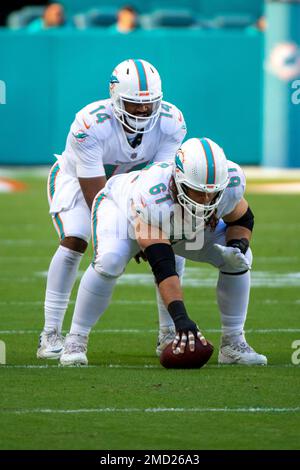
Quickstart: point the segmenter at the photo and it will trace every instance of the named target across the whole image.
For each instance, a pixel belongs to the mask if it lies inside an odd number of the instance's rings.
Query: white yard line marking
[[[92,330],[90,334],[153,334],[158,332],[158,329],[101,329],[103,330]],[[245,330],[245,334],[258,334],[281,333],[300,333],[300,328],[273,328],[269,329],[249,329]],[[15,335],[36,334],[40,334],[41,330],[0,330],[0,335]],[[204,330],[207,333],[221,333],[222,329],[214,329],[208,328]],[[69,332],[66,329],[61,332],[64,334]]]
[[[135,365],[129,364],[103,364],[83,366],[71,366],[63,367],[57,362],[51,365],[47,364],[40,365],[34,364],[16,364],[0,365],[0,370],[11,369],[57,369],[62,370],[79,369],[88,369],[92,368],[105,369],[145,369],[143,370],[152,369],[161,369],[162,371],[162,366],[158,364],[139,364]],[[208,364],[203,367],[206,369],[221,369],[225,370],[232,367],[237,368],[245,368],[245,366],[237,364],[231,365]],[[268,364],[267,369],[274,368],[279,369],[286,368],[298,368],[300,367],[292,364]],[[263,366],[255,366],[260,368]]]
[[[300,287],[300,272],[279,273],[266,271],[256,271],[251,272],[251,287],[267,287],[271,288],[290,287]],[[200,288],[207,287],[216,287],[217,279],[218,274],[216,270],[194,267],[188,267],[185,271],[183,282],[184,287]],[[129,273],[122,276],[118,279],[118,285],[129,285],[140,286],[140,285],[153,287],[153,276],[149,273]],[[41,277],[47,277],[47,272],[43,272],[36,272],[34,276]]]
[[[16,307],[31,306],[43,306],[45,301],[32,301],[34,300],[22,301],[8,300],[6,301],[0,301],[0,307],[5,307],[12,306]],[[283,300],[269,299],[257,300],[253,299],[251,303],[266,305],[300,305],[300,299],[292,300]],[[109,305],[156,305],[156,300],[113,300]],[[185,302],[187,304],[191,303],[194,305],[201,305],[206,304],[213,305],[217,305],[217,302],[214,300],[203,299],[198,301],[186,299]],[[75,300],[72,300],[68,303],[71,305],[75,305]]]
[[[97,330],[92,330],[90,334],[143,334],[153,334],[159,331],[156,329],[148,329],[128,328],[124,328],[120,329],[116,328],[107,328],[109,329]],[[246,334],[256,333],[260,334],[277,333],[300,333],[300,328],[249,328],[251,329],[245,330]],[[41,330],[0,330],[0,335],[36,335],[40,334]],[[220,333],[223,331],[219,328],[206,328],[205,331],[207,333]],[[61,332],[64,334],[69,332],[66,329]]]
[[[253,270],[251,274],[251,288],[271,288],[294,287],[300,287],[300,272],[286,272],[282,273],[278,272],[264,271]],[[200,288],[208,287],[215,288],[217,281],[218,274],[217,270],[213,270],[209,269],[188,267],[186,270],[183,281],[183,287]],[[120,277],[118,281],[118,285],[135,286],[143,286],[153,288],[153,276],[149,273],[128,273]],[[6,276],[0,277],[0,281],[5,282],[22,282],[35,283],[47,277],[47,271],[34,272],[33,275],[24,277]],[[78,275],[79,279],[83,273],[81,272]]]
[[[223,407],[218,408],[216,407],[211,408],[209,407],[197,408],[199,407],[191,408],[116,408],[92,408],[70,409],[59,409],[41,408],[0,410],[0,413],[5,414],[64,414],[103,413],[179,413],[254,413],[258,414],[263,413],[300,413],[300,407],[281,408],[279,407],[241,407],[237,408]]]

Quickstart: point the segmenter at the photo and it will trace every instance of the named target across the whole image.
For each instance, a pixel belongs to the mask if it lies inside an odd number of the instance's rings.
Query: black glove
[[[204,337],[200,331],[195,322],[190,319],[187,314],[183,301],[178,300],[171,302],[168,306],[168,310],[174,322],[176,330],[176,336],[173,342],[172,347],[174,354],[182,354],[185,350],[188,342],[190,351],[194,351],[196,338],[199,338],[203,345],[206,345],[207,343]]]
[[[189,318],[184,305],[183,301],[172,301],[168,306],[168,310],[174,322],[177,332],[182,333],[188,334],[188,331],[192,331],[196,337],[198,329],[194,321]]]
[[[177,320],[173,319],[177,333],[184,333],[187,335],[190,330],[196,337],[197,335],[198,329],[196,323],[188,318],[183,317],[179,317]]]

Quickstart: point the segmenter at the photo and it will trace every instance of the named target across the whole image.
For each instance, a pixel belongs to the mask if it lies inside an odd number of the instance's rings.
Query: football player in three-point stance
[[[172,341],[175,352],[180,355],[188,346],[193,351],[196,336],[205,344],[205,339],[194,321],[190,319],[185,307],[175,260],[175,254],[194,261],[210,263],[218,269],[217,299],[221,317],[222,335],[218,359],[220,364],[267,364],[267,358],[253,350],[246,341],[244,333],[250,290],[250,269],[252,261],[250,242],[254,221],[252,212],[244,198],[245,178],[241,168],[236,164],[227,160],[222,149],[208,138],[194,138],[186,141],[173,159],[168,162],[152,164],[140,171],[111,178],[94,200],[92,211],[92,225],[94,252],[94,259],[82,278],[78,292],[70,333],[66,338],[64,351],[60,359],[61,365],[87,364],[87,342],[90,331],[109,304],[113,289],[118,278],[123,272],[129,260],[143,249],[152,270],[162,298],[176,329],[172,338],[161,335],[157,353],[161,352],[166,345]]]
[[[90,238],[90,210],[95,196],[104,186],[108,178],[142,168],[150,162],[162,162],[176,153],[186,134],[185,123],[181,112],[172,104],[162,101],[161,79],[156,69],[147,61],[130,59],[121,63],[114,69],[110,81],[110,98],[90,104],[78,112],[69,132],[65,149],[62,155],[57,155],[57,160],[50,172],[48,182],[48,196],[52,218],[60,240],[60,244],[51,262],[48,273],[45,301],[45,324],[41,334],[37,354],[38,358],[54,359],[59,358],[62,352],[64,339],[61,334],[62,324],[82,256],[86,249]],[[158,292],[157,293],[160,323],[167,326],[171,323],[171,319]],[[177,257],[177,269],[180,274],[184,268],[184,260]]]

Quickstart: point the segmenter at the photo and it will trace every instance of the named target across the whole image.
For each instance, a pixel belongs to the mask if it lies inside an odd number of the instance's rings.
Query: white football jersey
[[[143,135],[141,143],[134,148],[129,143],[123,128],[119,121],[114,116],[110,98],[89,104],[78,112],[69,132],[65,149],[61,156],[57,156],[61,171],[73,177],[80,178],[86,178],[104,176],[108,178],[114,175],[126,173],[143,168],[149,162],[164,161],[175,154],[186,134],[186,127],[182,114],[176,106],[166,102],[162,102],[160,116],[152,131]]]
[[[184,237],[190,237],[197,229],[195,222],[188,214],[184,214],[185,224],[178,225],[173,223],[175,213],[179,214],[182,220],[182,208],[174,199],[172,190],[173,184],[173,159],[172,161],[150,164],[140,171],[133,172],[128,175],[120,175],[112,178],[107,183],[104,190],[107,196],[111,198],[128,218],[132,220],[136,213],[147,223],[160,228],[167,233],[164,228],[171,228],[170,239],[181,239]],[[241,168],[236,164],[227,160],[230,179],[230,181],[224,193],[216,213],[218,220],[231,213],[243,196],[246,184],[245,176]]]

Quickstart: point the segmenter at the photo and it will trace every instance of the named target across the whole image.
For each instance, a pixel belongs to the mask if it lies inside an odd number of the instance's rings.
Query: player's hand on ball
[[[214,244],[214,247],[219,253],[227,264],[229,266],[234,269],[243,270],[247,270],[251,269],[251,267],[250,263],[246,257],[240,250],[239,248],[235,247],[229,247],[223,246],[219,244]]]
[[[174,354],[183,354],[187,346],[192,353],[195,349],[195,342],[196,338],[200,338],[199,339],[205,347],[207,344],[206,340],[202,333],[199,330],[197,326],[193,321],[188,319],[183,322],[182,321],[182,325],[176,325],[176,336],[173,342],[172,347]]]

